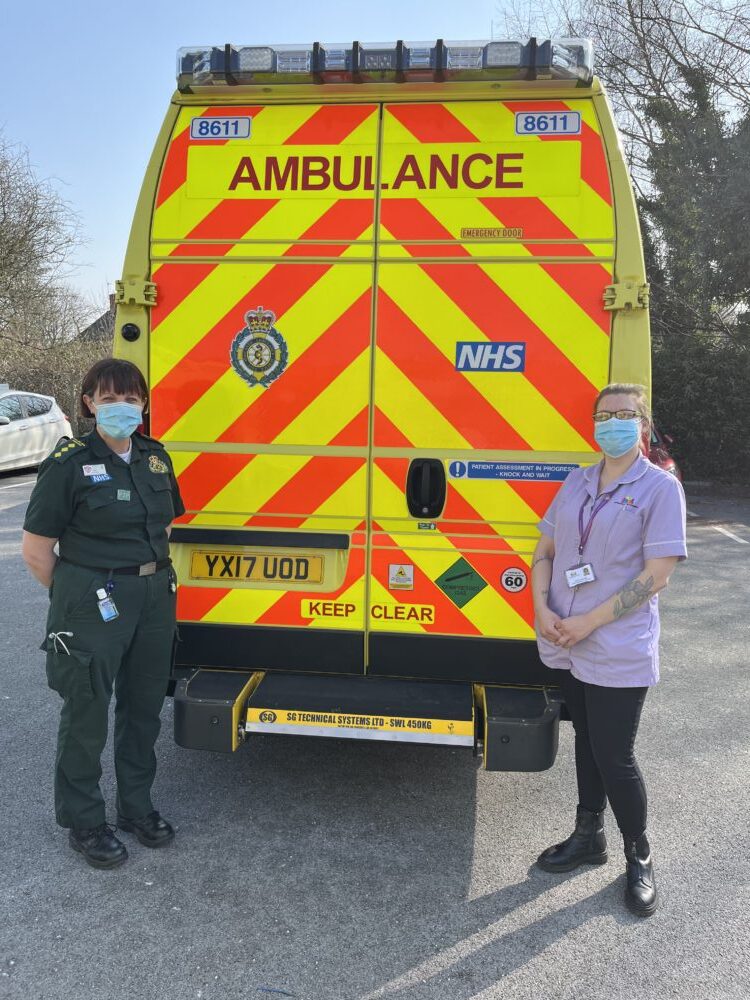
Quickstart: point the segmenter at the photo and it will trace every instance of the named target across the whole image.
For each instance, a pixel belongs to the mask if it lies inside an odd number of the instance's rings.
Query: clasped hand
[[[547,608],[537,615],[537,629],[540,635],[548,641],[562,648],[569,648],[587,637],[593,630],[593,626],[589,619],[586,615],[578,615],[563,619]]]

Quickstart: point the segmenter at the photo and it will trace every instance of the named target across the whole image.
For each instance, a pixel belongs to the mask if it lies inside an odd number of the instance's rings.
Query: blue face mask
[[[605,421],[594,425],[594,437],[604,454],[613,458],[618,458],[624,455],[636,445],[639,440],[641,429],[641,419],[620,419],[615,416]]]
[[[115,439],[125,439],[130,437],[142,421],[142,408],[130,403],[118,402],[98,405],[96,409],[96,422],[103,432]]]

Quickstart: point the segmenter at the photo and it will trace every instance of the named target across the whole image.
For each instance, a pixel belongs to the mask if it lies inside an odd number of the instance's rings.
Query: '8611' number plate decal
[[[536,113],[525,111],[515,113],[515,134],[520,135],[577,135],[581,133],[581,116],[580,112],[567,111]]]
[[[214,117],[202,116],[191,119],[191,139],[224,141],[234,139],[249,138],[251,131],[251,117]]]

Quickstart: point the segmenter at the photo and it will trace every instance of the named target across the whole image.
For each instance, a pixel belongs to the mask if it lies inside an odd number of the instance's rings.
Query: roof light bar
[[[539,41],[533,38],[524,43],[516,40],[365,43],[316,43],[312,45],[238,46],[197,46],[179,49],[177,60],[178,89],[189,92],[206,87],[314,82],[319,83],[351,83],[497,79],[513,81],[553,79],[577,85],[589,85],[593,76],[593,46],[590,40],[564,38]]]
[[[550,40],[540,44],[537,49],[536,74],[538,79],[567,79],[579,81],[588,84],[592,78],[593,58],[593,45],[592,40],[566,38]]]

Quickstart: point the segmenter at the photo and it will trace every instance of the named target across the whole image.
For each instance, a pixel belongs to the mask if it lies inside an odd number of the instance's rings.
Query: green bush
[[[674,437],[674,453],[686,479],[714,480],[750,484],[750,439],[747,432],[750,424],[750,352],[743,345],[727,339],[720,342],[692,331],[680,344],[671,338],[667,343],[655,338],[653,364],[653,393],[654,409],[660,428]]]

